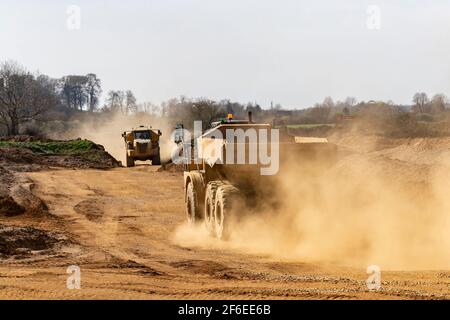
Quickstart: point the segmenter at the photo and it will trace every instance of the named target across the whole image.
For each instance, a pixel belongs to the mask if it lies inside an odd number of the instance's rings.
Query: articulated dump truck
[[[124,138],[126,153],[126,167],[134,167],[136,160],[143,161],[151,160],[153,165],[161,165],[160,152],[160,147],[159,142],[161,134],[161,130],[152,129],[152,127],[142,126],[137,127],[129,131],[123,132],[122,137]]]
[[[334,163],[337,151],[335,145],[328,143],[327,139],[321,138],[288,136],[287,130],[274,130],[273,125],[253,122],[250,112],[248,120],[233,120],[230,114],[226,120],[216,122],[199,137],[190,141],[191,151],[185,152],[184,173],[185,203],[187,219],[190,224],[203,223],[210,235],[222,239],[228,238],[235,223],[239,223],[239,218],[247,212],[247,208],[253,208],[262,203],[275,197],[276,179],[288,167],[294,162],[312,170],[317,170],[317,166],[310,165],[319,162],[327,166]],[[270,152],[271,157],[269,165],[267,156]],[[193,148],[196,143],[197,149]]]

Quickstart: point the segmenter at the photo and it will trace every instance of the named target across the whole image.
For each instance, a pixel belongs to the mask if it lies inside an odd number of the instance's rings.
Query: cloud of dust
[[[247,253],[264,254],[280,259],[314,262],[322,261],[366,268],[370,264],[379,265],[382,270],[391,269],[409,270],[418,269],[448,269],[450,265],[450,198],[448,194],[450,187],[450,167],[443,165],[436,165],[429,170],[426,181],[417,178],[417,168],[400,165],[394,161],[388,161],[364,154],[344,156],[333,168],[325,170],[319,165],[306,166],[298,159],[291,159],[288,166],[281,169],[277,182],[273,187],[273,196],[278,198],[281,202],[276,209],[267,208],[257,211],[248,209],[244,219],[235,225],[229,241],[218,241],[209,237],[203,227],[190,228],[185,225],[177,230],[174,241],[181,245],[240,250]],[[310,174],[315,171],[321,174]]]
[[[115,113],[107,116],[104,115],[97,117],[88,118],[78,122],[75,128],[65,133],[62,138],[67,139],[73,139],[79,137],[83,139],[87,139],[104,146],[107,152],[124,164],[126,163],[126,155],[124,139],[121,135],[125,131],[130,130],[141,125],[150,126],[155,129],[159,129],[163,132],[160,139],[161,159],[163,162],[169,160],[171,156],[171,152],[175,144],[171,139],[171,135],[174,129],[174,125],[170,123],[165,119],[160,117],[156,117],[149,114],[129,115],[124,115],[120,113]]]

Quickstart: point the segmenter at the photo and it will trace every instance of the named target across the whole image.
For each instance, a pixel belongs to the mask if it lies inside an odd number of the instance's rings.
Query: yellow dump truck
[[[191,149],[189,152],[184,152],[185,161],[184,168],[184,181],[186,217],[189,223],[203,223],[210,234],[218,238],[227,238],[234,222],[250,208],[255,208],[260,205],[265,205],[269,202],[276,203],[277,176],[294,163],[299,164],[306,168],[312,163],[314,170],[321,170],[316,164],[320,162],[328,167],[333,163],[337,153],[337,149],[335,145],[328,143],[327,139],[321,138],[291,136],[281,130],[273,130],[272,124],[254,123],[250,113],[248,120],[233,120],[231,115],[226,119],[216,122],[199,137],[188,142],[184,140],[184,149]],[[276,164],[277,171],[266,173],[262,170],[270,165],[266,158],[257,158],[267,148],[273,156],[278,149],[278,156],[272,159]],[[197,151],[191,152],[195,143],[198,147]],[[227,130],[233,134],[231,140],[227,134]]]
[[[143,161],[151,161],[153,165],[159,165],[161,164],[159,140],[162,134],[160,130],[154,129],[152,127],[140,126],[129,131],[125,131],[122,135],[125,141],[126,157],[126,167],[133,167],[136,160]]]

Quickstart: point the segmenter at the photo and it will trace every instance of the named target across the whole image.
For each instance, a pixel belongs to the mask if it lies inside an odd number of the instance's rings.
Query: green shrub
[[[68,141],[62,141],[40,142],[27,142],[5,141],[0,141],[0,147],[21,148],[28,149],[35,153],[44,154],[78,154],[86,152],[94,149],[98,149],[98,146],[92,142],[88,140],[72,140]]]

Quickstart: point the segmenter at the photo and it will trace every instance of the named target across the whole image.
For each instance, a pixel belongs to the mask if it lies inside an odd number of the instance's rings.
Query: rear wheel
[[[239,194],[239,190],[233,186],[228,184],[224,184],[218,187],[215,198],[214,213],[214,232],[216,237],[220,239],[226,239],[230,237],[233,222],[235,222],[237,217],[236,212],[237,207],[242,204],[242,199]]]
[[[194,225],[196,222],[196,218],[198,214],[199,209],[199,205],[196,191],[192,182],[193,181],[190,181],[187,186],[186,193],[186,214],[187,220],[189,224]]]
[[[152,165],[161,165],[160,153],[159,155],[159,153],[154,157],[153,157],[152,161]]]

